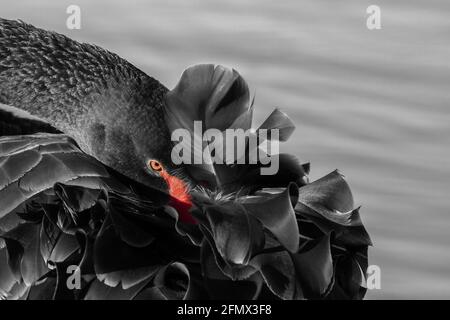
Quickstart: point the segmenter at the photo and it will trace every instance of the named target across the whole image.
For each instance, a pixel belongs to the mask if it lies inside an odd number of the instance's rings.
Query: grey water
[[[362,217],[375,245],[369,252],[369,262],[381,268],[381,289],[368,290],[367,299],[422,298],[450,299],[450,61],[450,2],[443,0],[373,0],[318,1],[314,0],[286,0],[280,1],[258,0],[241,1],[187,0],[129,1],[89,0],[30,0],[12,1],[0,0],[0,17],[18,18],[43,28],[57,31],[80,41],[94,43],[117,53],[171,88],[175,85],[182,71],[188,66],[198,63],[212,62],[236,68],[245,77],[256,96],[256,125],[265,119],[274,107],[279,107],[291,116],[297,125],[296,132],[282,149],[297,155],[302,161],[310,161],[312,166],[311,178],[316,179],[338,167],[345,176],[352,188],[357,205],[362,205]],[[382,29],[370,31],[366,27],[366,8],[372,4],[380,5]],[[66,26],[66,9],[72,3],[81,7],[81,30],[68,30]]]

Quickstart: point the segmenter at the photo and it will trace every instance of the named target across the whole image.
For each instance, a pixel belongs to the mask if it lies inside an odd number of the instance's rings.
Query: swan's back
[[[32,104],[34,113],[51,115],[55,108],[49,107],[54,104],[77,105],[89,105],[88,100],[93,99],[100,94],[127,86],[123,93],[125,99],[126,94],[135,93],[145,87],[145,94],[151,96],[153,91],[156,95],[166,92],[166,88],[156,80],[150,77],[119,56],[95,45],[80,43],[60,34],[40,29],[28,24],[18,21],[8,20],[0,18],[0,83],[0,102],[28,110]]]
[[[167,89],[160,83],[117,55],[94,45],[76,42],[61,34],[40,29],[25,23],[0,18],[0,95],[0,102],[12,106],[25,110],[49,123],[50,125],[74,138],[82,149],[107,164],[126,174],[131,163],[121,164],[117,161],[120,152],[127,154],[127,158],[135,159],[143,155],[158,158],[166,157],[170,137],[164,119],[164,99]]]

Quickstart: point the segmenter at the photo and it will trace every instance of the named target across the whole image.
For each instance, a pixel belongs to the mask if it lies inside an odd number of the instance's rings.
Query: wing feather
[[[32,135],[10,136],[0,137],[0,219],[34,196],[53,187],[55,183],[65,183],[93,188],[110,187],[116,190],[124,191],[125,187],[116,179],[112,178],[108,168],[94,158],[82,152],[73,140],[67,136],[62,134],[40,133]]]

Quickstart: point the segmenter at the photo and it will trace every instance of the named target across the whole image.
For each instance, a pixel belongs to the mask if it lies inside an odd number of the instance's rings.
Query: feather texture
[[[101,48],[76,42],[56,33],[48,32],[20,22],[0,19],[0,100],[31,112],[49,122],[48,126],[34,120],[18,120],[5,112],[0,124],[5,135],[0,138],[0,299],[212,299],[233,297],[243,299],[359,299],[364,297],[368,247],[371,241],[353,201],[349,186],[337,171],[309,184],[309,164],[301,165],[293,155],[280,154],[280,170],[274,176],[260,176],[259,171],[264,164],[243,165],[235,163],[171,167],[169,156],[171,146],[169,132],[181,128],[193,133],[194,120],[202,121],[205,129],[251,129],[253,105],[246,82],[235,70],[213,65],[198,65],[186,70],[175,88],[170,91],[121,58]],[[154,180],[143,179],[142,165],[150,158],[167,162],[169,173],[189,174],[193,183],[207,175],[215,181],[214,188],[193,186],[189,191],[192,204],[190,212],[198,224],[186,224],[178,210],[179,203],[156,185]],[[276,109],[256,131],[279,129],[279,141],[286,141],[296,128],[286,114]],[[76,287],[68,287],[69,269],[79,281]],[[246,152],[252,151],[246,140]]]

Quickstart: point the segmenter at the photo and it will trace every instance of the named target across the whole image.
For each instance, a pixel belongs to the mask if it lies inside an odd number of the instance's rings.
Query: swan
[[[372,244],[347,183],[337,170],[313,182],[308,182],[309,164],[302,164],[292,155],[280,153],[280,171],[272,176],[260,176],[261,165],[175,165],[171,158],[171,132],[180,128],[192,131],[193,121],[203,121],[206,129],[251,128],[253,107],[247,83],[236,70],[213,64],[192,66],[184,71],[177,85],[171,90],[115,54],[94,45],[79,43],[55,32],[46,31],[23,22],[0,19],[0,299],[220,299],[232,297],[246,299],[362,298],[366,291],[364,284],[367,265],[367,247]],[[280,131],[280,141],[287,141],[295,126],[285,113],[276,108],[258,129],[276,129]]]

